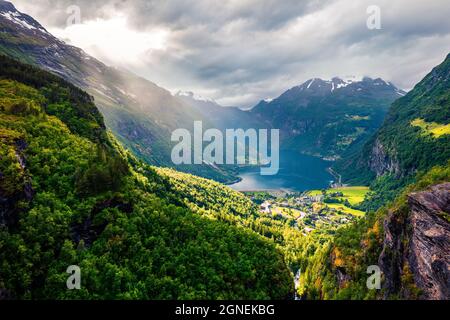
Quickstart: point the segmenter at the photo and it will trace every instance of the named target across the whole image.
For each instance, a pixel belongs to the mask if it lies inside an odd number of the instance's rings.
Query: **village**
[[[366,187],[342,187],[325,190],[315,190],[300,193],[296,192],[280,191],[248,192],[246,194],[253,202],[259,206],[259,213],[272,216],[271,218],[284,221],[293,227],[303,231],[305,235],[315,230],[327,229],[328,230],[337,228],[363,216],[365,213],[356,207],[362,202],[367,191]]]

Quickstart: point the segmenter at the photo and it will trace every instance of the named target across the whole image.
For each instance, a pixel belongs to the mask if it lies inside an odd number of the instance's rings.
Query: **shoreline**
[[[229,182],[224,182],[223,184],[227,186],[230,186],[238,183],[242,181],[243,180],[242,177],[237,177],[236,179]]]

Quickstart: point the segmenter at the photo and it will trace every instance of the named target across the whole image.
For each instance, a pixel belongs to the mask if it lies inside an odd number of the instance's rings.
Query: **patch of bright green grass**
[[[365,196],[369,191],[369,188],[365,186],[351,186],[347,187],[343,187],[330,189],[326,190],[326,193],[329,194],[339,192],[343,194],[343,197],[339,197],[337,198],[345,201],[346,198],[352,206],[360,203],[364,200]],[[322,194],[322,190],[311,190],[310,192],[309,190],[309,195],[314,196]]]
[[[327,202],[326,206],[330,207],[329,208],[338,210],[342,212],[346,213],[359,217],[364,216],[365,213],[362,211],[350,208],[342,204],[328,204]]]
[[[350,187],[344,187],[331,189],[327,192],[331,193],[336,192],[341,192],[343,195],[342,199],[347,199],[352,206],[360,203],[364,200],[365,196],[369,191],[369,188],[364,186],[352,186]]]
[[[441,124],[433,122],[427,122],[422,119],[419,118],[412,121],[411,120],[411,125],[414,126],[418,127],[422,129],[423,134],[431,134],[434,138],[438,138],[444,135],[449,134],[450,134],[450,124]]]

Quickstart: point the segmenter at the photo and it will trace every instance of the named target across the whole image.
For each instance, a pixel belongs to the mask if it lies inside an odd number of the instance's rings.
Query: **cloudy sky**
[[[450,51],[450,0],[444,0],[265,0],[25,0],[12,0],[18,9],[33,16],[55,35],[79,47],[108,64],[124,67],[172,91],[187,90],[215,100],[224,105],[251,106],[260,100],[277,96],[287,89],[313,77],[330,78],[334,76],[362,76],[381,77],[406,90],[410,89],[434,66],[441,62]],[[373,12],[366,13],[370,4],[380,7],[381,29],[369,29],[366,22]]]

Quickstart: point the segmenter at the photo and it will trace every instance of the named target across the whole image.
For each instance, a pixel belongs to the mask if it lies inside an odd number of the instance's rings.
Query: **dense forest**
[[[0,297],[23,299],[288,299],[294,297],[294,275],[300,274],[296,289],[297,294],[307,299],[365,299],[406,297],[391,292],[369,290],[366,285],[366,266],[378,263],[385,237],[384,223],[388,214],[405,221],[411,212],[406,201],[409,194],[449,180],[447,121],[449,113],[439,116],[439,111],[448,107],[448,84],[439,82],[448,73],[439,73],[437,68],[416,89],[395,103],[376,139],[396,150],[399,172],[386,172],[374,181],[367,200],[356,207],[369,213],[342,227],[316,229],[307,234],[298,228],[290,217],[260,211],[258,206],[265,198],[255,194],[254,200],[217,182],[165,168],[157,168],[144,163],[123,147],[106,128],[91,96],[64,80],[39,69],[0,55]],[[402,273],[400,286],[409,298],[421,298],[421,293],[407,267]],[[82,271],[82,286],[80,290],[66,290],[67,268],[71,265],[79,265]],[[405,149],[407,144],[396,138],[399,132],[409,135],[423,151],[419,156]],[[366,170],[367,175],[373,178],[374,173]]]
[[[95,299],[283,299],[293,296],[293,282],[281,252],[271,240],[251,230],[198,214],[188,206],[166,178],[125,151],[105,129],[102,119],[89,95],[47,72],[1,57],[0,62],[0,173],[0,291],[5,297],[31,299],[72,298]],[[71,265],[79,265],[82,271],[82,289],[70,291],[66,289],[67,269]]]
[[[302,277],[302,285],[301,292],[309,299],[373,299],[382,298],[397,299],[401,298],[414,299],[420,298],[420,290],[416,285],[411,273],[408,269],[403,270],[400,279],[400,287],[408,291],[407,296],[401,296],[399,292],[393,293],[388,293],[384,290],[369,290],[366,284],[367,278],[367,265],[378,265],[385,235],[384,222],[389,213],[405,222],[410,214],[407,198],[409,194],[416,191],[425,190],[431,186],[441,183],[450,181],[450,162],[445,166],[436,166],[428,172],[417,177],[417,181],[406,188],[390,203],[375,212],[371,211],[366,217],[337,231],[335,236],[312,255],[308,260],[308,267]],[[403,242],[407,243],[408,239],[404,237]],[[400,255],[400,251],[394,254]],[[446,220],[450,222],[447,215]]]

